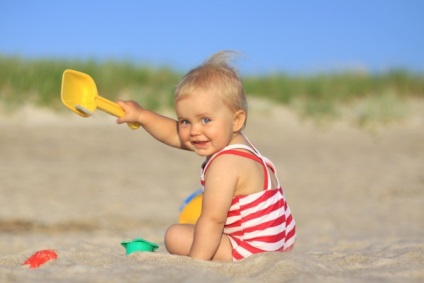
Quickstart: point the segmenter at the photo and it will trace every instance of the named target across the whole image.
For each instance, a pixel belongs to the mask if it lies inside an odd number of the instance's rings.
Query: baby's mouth
[[[192,144],[197,147],[201,147],[206,145],[208,142],[209,141],[192,141]]]

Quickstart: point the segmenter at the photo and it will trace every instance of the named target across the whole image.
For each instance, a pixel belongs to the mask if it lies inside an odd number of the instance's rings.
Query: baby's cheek
[[[188,140],[188,134],[187,136],[186,131],[179,129],[178,135],[181,142],[184,143],[188,142],[189,138]]]
[[[189,139],[189,135],[187,134],[185,134],[181,132],[179,132],[179,138],[182,144],[186,146],[186,147],[191,145],[191,143]]]

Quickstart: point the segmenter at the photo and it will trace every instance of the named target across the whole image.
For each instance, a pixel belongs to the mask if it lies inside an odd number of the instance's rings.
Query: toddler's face
[[[234,114],[218,95],[207,91],[199,91],[197,93],[181,97],[176,100],[175,106],[178,122],[180,140],[184,145],[193,150],[200,156],[210,156],[217,152],[229,144],[233,137],[233,132]]]

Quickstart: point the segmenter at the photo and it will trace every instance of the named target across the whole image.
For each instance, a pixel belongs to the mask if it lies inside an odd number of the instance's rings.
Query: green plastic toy
[[[135,238],[137,239],[129,240],[121,242],[121,244],[126,250],[126,254],[128,255],[134,252],[152,252],[159,248],[159,246],[155,243],[150,242],[145,240],[141,238]]]

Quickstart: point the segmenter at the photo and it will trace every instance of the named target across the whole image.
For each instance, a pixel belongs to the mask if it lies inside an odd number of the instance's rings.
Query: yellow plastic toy
[[[202,199],[203,193],[201,189],[199,189],[193,193],[188,197],[186,199],[183,203],[180,208],[180,213],[178,222],[181,224],[196,224],[197,221],[201,213],[202,205]]]
[[[93,115],[94,111],[98,108],[103,111],[116,117],[122,117],[125,113],[123,109],[117,104],[109,100],[98,95],[96,84],[92,78],[87,74],[69,69],[64,71],[62,79],[61,98],[64,105],[74,112],[83,117],[89,117]],[[128,126],[132,129],[136,129],[141,126],[137,123],[128,123]]]

